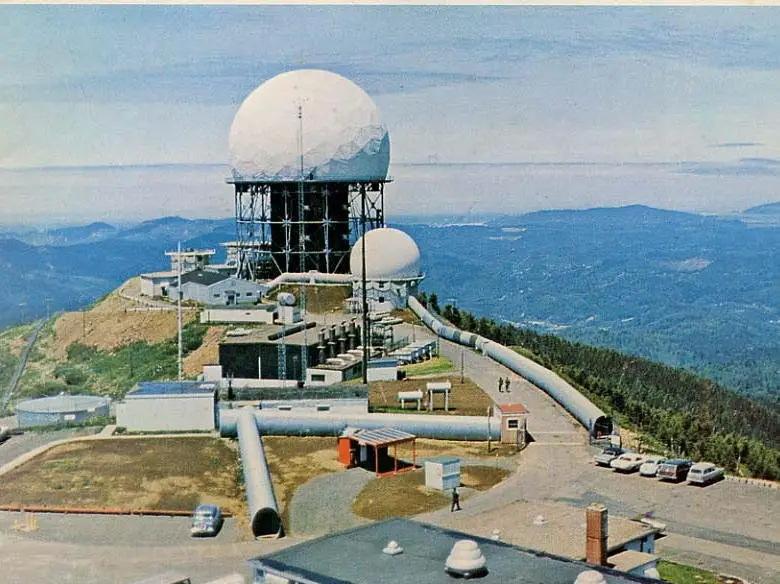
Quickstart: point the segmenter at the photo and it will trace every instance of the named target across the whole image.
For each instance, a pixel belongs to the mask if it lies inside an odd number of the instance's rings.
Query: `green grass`
[[[709,571],[694,567],[662,560],[658,562],[658,571],[662,579],[673,584],[717,584],[717,578],[715,573]]]
[[[408,376],[432,375],[454,371],[453,363],[447,357],[438,356],[423,362],[402,367]]]
[[[36,397],[54,395],[62,392],[74,394],[81,393],[106,395],[114,398],[121,397],[139,381],[174,379],[178,374],[176,338],[159,343],[136,342],[121,347],[113,351],[107,351],[77,343],[70,344],[67,351],[67,362],[58,364],[54,369],[53,376],[45,379],[29,368],[23,377],[22,392],[26,397]],[[183,349],[184,355],[200,347],[208,327],[198,323],[190,323],[183,328]]]

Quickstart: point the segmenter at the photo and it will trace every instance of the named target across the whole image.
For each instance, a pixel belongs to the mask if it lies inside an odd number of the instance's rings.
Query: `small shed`
[[[429,459],[425,461],[425,486],[434,489],[442,491],[446,491],[460,486],[460,472],[461,462],[459,458],[448,456],[441,456]]]
[[[416,468],[416,436],[407,432],[393,428],[383,428],[372,430],[355,429],[349,428],[338,438],[338,461],[348,468],[359,466],[373,470],[378,477],[395,474]],[[404,444],[412,444],[412,464],[398,459],[398,446]],[[389,455],[389,448],[393,447],[393,456]]]
[[[398,377],[398,359],[392,358],[381,358],[377,359],[371,359],[368,364],[367,375],[369,382],[380,381],[396,381]]]
[[[501,421],[500,440],[502,444],[515,444],[519,446],[525,446],[527,438],[526,429],[528,411],[525,406],[519,403],[511,403],[509,404],[499,404],[496,406],[500,414]]]

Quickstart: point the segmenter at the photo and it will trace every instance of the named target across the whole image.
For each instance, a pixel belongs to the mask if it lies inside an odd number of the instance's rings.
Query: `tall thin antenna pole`
[[[299,145],[300,167],[298,197],[299,195],[299,222],[300,272],[306,273],[306,244],[305,219],[304,184],[304,163],[303,140],[303,112],[302,105],[298,105],[299,132]],[[300,302],[303,324],[303,343],[301,347],[301,371],[305,380],[306,372],[308,365],[308,349],[306,320],[307,316],[307,311],[306,284],[304,283],[300,287],[301,293]]]
[[[363,348],[363,357],[362,361],[363,377],[363,383],[367,385],[368,381],[367,371],[368,365],[368,353],[371,341],[370,340],[368,312],[367,289],[366,266],[366,194],[365,185],[361,185],[360,189],[361,201],[361,261],[362,265],[361,274],[363,325],[363,338],[362,342]]]
[[[177,297],[177,320],[178,342],[178,381],[182,381],[182,356],[183,352],[182,347],[182,293],[181,286],[182,268],[181,243],[179,240],[177,250]]]

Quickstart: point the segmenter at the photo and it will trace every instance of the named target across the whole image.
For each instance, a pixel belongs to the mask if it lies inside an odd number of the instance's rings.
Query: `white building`
[[[200,315],[200,322],[204,324],[215,323],[259,323],[272,324],[276,316],[276,307],[273,305],[264,304],[250,307],[238,306],[228,306],[210,307],[203,310]]]
[[[170,270],[175,273],[178,273],[180,263],[182,274],[193,270],[206,268],[211,262],[212,257],[217,253],[214,249],[184,249],[180,251],[177,250],[164,252],[170,259]]]
[[[242,279],[219,272],[210,270],[195,270],[182,275],[182,299],[193,301],[210,306],[223,305],[227,306],[256,303],[261,297],[266,287],[251,281]],[[176,281],[170,284],[169,296],[175,298]]]
[[[152,297],[162,297],[164,298],[169,296],[169,288],[172,283],[176,281],[178,274],[172,271],[160,271],[156,272],[146,273],[140,275],[140,293],[145,296]]]
[[[367,232],[365,236],[366,244],[365,253],[367,298],[370,312],[386,312],[407,307],[408,296],[415,294],[419,283],[424,277],[420,269],[420,252],[418,246],[411,237],[402,231],[392,228],[379,228]],[[363,236],[353,246],[350,256],[350,270],[354,277],[352,298],[348,300],[348,308],[352,311],[359,311],[362,304],[362,294]]]
[[[117,426],[124,428],[131,432],[183,431],[211,431],[217,426],[216,411],[217,384],[211,382],[184,381],[180,382],[141,382],[125,396],[124,400],[116,405]]]

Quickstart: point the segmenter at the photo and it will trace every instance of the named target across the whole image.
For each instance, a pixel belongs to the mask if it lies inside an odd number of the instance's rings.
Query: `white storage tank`
[[[15,408],[19,427],[24,428],[40,426],[79,424],[94,418],[109,417],[110,400],[104,397],[91,395],[62,395],[29,400],[21,402]]]
[[[459,458],[448,456],[441,456],[425,460],[425,487],[442,491],[446,491],[460,486],[460,470],[461,462]]]

